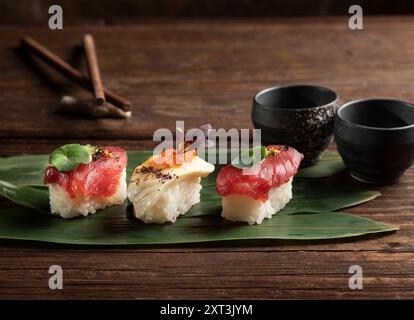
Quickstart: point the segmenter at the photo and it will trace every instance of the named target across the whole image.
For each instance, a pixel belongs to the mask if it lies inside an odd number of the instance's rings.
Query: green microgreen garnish
[[[86,146],[78,144],[68,144],[58,148],[51,153],[49,157],[49,163],[55,167],[62,172],[68,172],[72,171],[77,168],[81,164],[87,164],[91,162],[93,153],[94,147],[87,145]]]
[[[231,164],[235,167],[240,169],[253,167],[252,166],[259,163],[268,156],[270,155],[274,155],[280,152],[279,150],[275,149],[270,150],[268,149],[264,146],[256,146],[258,147],[247,149],[245,149],[241,151],[239,156],[232,160]]]

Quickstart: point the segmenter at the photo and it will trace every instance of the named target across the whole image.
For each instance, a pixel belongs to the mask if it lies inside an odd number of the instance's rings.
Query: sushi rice
[[[261,224],[265,218],[270,219],[274,213],[275,214],[284,208],[288,202],[292,199],[292,177],[289,181],[277,187],[270,190],[268,196],[268,200],[264,202],[260,200],[256,200],[248,196],[235,194],[223,197],[222,205],[223,207],[222,216],[228,220],[236,222],[246,222],[250,225],[255,224]]]
[[[77,193],[75,198],[71,197],[65,188],[56,183],[52,183],[48,184],[49,189],[51,213],[64,218],[73,218],[79,216],[86,216],[89,214],[94,214],[97,210],[105,208],[109,206],[122,204],[125,200],[127,191],[126,174],[126,169],[124,169],[119,179],[117,190],[113,195],[108,197],[104,196],[84,195],[80,193]]]
[[[134,213],[136,217],[146,223],[155,223],[160,224],[168,222],[174,223],[179,216],[184,214],[194,205],[200,202],[200,191],[202,187],[200,183],[201,177],[192,177],[172,184],[170,187],[164,189],[155,203],[146,210],[141,210],[139,206],[134,206]],[[130,199],[134,199],[134,194],[132,190],[130,193]]]

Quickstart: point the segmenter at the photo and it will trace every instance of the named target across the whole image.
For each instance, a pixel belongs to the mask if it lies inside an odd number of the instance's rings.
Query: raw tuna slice
[[[272,215],[279,211],[289,202],[292,197],[292,178],[296,174],[303,156],[303,155],[293,148],[281,145],[273,145],[265,148],[272,153],[252,168],[246,169],[241,169],[232,165],[228,165],[221,169],[217,177],[216,184],[217,191],[223,198],[222,206],[223,206],[222,216],[227,219],[233,221],[242,221],[251,224],[261,224],[264,218],[271,218]]]

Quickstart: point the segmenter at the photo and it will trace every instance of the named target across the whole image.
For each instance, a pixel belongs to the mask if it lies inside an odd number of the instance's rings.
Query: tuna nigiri
[[[222,204],[223,209],[222,216],[229,220],[246,222],[250,224],[261,224],[264,218],[271,218],[273,214],[279,211],[289,202],[292,197],[292,180],[298,169],[303,155],[293,148],[281,145],[272,145],[265,148],[267,156],[259,163],[245,171],[230,164],[222,168],[217,177],[216,186],[217,192],[223,197]]]
[[[178,152],[174,149],[168,149],[161,154],[153,156],[140,165],[134,171],[128,189],[128,198],[133,204],[135,217],[146,223],[156,223],[160,224],[168,222],[174,223],[179,216],[184,214],[194,205],[200,202],[200,191],[202,187],[200,183],[201,177],[205,177],[215,170],[213,165],[198,157],[195,150],[183,152]],[[164,161],[161,159],[169,159],[172,161]]]
[[[51,213],[66,218],[72,218],[78,216],[86,216],[111,205],[122,204],[126,198],[126,176],[127,154],[123,149],[111,146],[105,147],[95,147],[88,145],[71,144],[60,147],[53,152],[48,159],[50,163],[45,172],[44,183],[49,186]]]

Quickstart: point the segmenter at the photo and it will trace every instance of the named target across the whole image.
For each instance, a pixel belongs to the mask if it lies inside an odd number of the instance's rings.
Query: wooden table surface
[[[414,17],[364,18],[364,30],[350,31],[346,16],[337,18],[252,21],[176,21],[104,26],[65,26],[63,31],[49,31],[46,26],[30,27],[0,26],[0,154],[47,153],[60,144],[71,142],[86,142],[119,145],[131,150],[151,148],[153,131],[161,127],[174,128],[176,120],[184,120],[187,128],[210,122],[215,128],[252,128],[250,114],[252,97],[255,92],[268,86],[293,83],[319,84],[336,90],[344,101],[364,97],[385,96],[414,101]],[[91,248],[8,241],[0,241],[0,298],[77,298],[81,299],[114,298],[140,299],[145,298],[238,298],[242,299],[309,298],[414,298],[414,169],[410,169],[399,183],[381,188],[383,195],[375,200],[347,210],[365,217],[400,225],[400,230],[395,233],[337,241],[296,242],[292,241],[273,241],[180,246]],[[133,102],[133,117],[128,120],[90,120],[66,116],[56,112],[59,99],[64,93],[71,93],[76,87],[54,73],[28,58],[17,48],[20,35],[31,35],[79,68],[83,68],[81,56],[76,48],[84,32],[91,32],[96,38],[101,69],[105,85]],[[48,289],[48,267],[54,264],[62,265],[64,272],[64,290]],[[350,290],[348,286],[348,267],[359,264],[364,272],[364,290]],[[1,199],[0,206],[13,206],[9,201]]]

